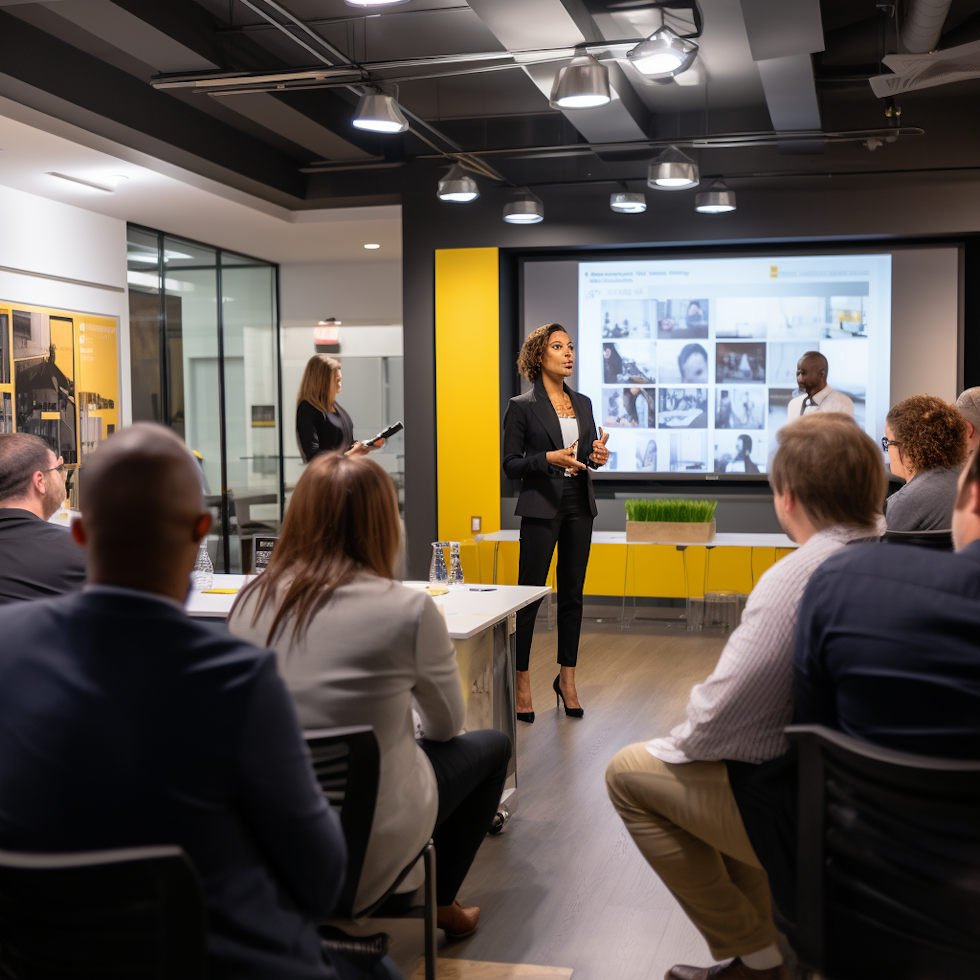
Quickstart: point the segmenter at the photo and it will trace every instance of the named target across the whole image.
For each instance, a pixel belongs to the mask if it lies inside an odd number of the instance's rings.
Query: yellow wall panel
[[[435,319],[438,530],[440,540],[462,540],[472,537],[470,517],[480,516],[484,533],[499,530],[500,496],[499,345],[499,293],[498,250],[494,248],[437,250],[435,254]]]

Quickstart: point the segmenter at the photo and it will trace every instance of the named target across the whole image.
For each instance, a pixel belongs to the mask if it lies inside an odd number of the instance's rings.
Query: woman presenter
[[[596,468],[608,461],[607,434],[597,438],[590,399],[563,384],[574,368],[574,345],[562,326],[550,323],[533,331],[525,340],[517,362],[519,372],[533,385],[533,390],[510,399],[503,421],[503,469],[508,478],[522,481],[516,512],[521,518],[519,585],[544,585],[557,542],[558,548],[557,585],[558,595],[558,662],[561,669],[552,686],[571,718],[585,715],[577,697],[575,675],[583,606],[583,590],[596,506],[588,467]],[[529,656],[539,600],[517,613],[517,655],[516,696],[518,720],[534,722],[530,689]]]
[[[319,354],[313,356],[307,364],[300,385],[297,398],[296,429],[298,443],[304,462],[308,462],[319,453],[339,450],[354,456],[364,455],[384,444],[380,442],[370,446],[354,441],[351,416],[336,402],[342,383],[341,363],[334,358]]]

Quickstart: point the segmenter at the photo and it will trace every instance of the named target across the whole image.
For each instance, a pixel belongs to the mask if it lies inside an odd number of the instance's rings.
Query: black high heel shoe
[[[580,718],[584,717],[584,708],[580,707],[576,708],[570,708],[565,704],[565,700],[560,688],[560,674],[554,679],[553,688],[556,694],[556,710],[558,706],[558,700],[560,697],[566,716],[576,718]]]
[[[516,712],[516,720],[532,724],[535,720],[535,711],[529,712]]]

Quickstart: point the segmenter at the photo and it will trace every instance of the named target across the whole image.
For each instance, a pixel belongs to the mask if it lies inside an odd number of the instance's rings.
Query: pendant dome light
[[[513,199],[503,207],[503,220],[508,223],[515,224],[532,224],[541,222],[544,217],[543,202],[526,188],[521,188]]]
[[[568,65],[559,70],[555,78],[551,95],[551,101],[553,105],[564,109],[597,107],[608,104],[611,100],[607,68],[590,55],[582,55],[572,59]]]
[[[453,203],[469,203],[479,198],[479,188],[474,178],[467,173],[457,162],[452,165],[443,178],[438,182],[437,195],[440,200]]]
[[[736,210],[736,194],[728,188],[724,181],[716,181],[708,190],[697,194],[695,200],[695,210],[701,213],[706,213],[710,214],[730,212]]]
[[[409,123],[394,98],[380,92],[370,92],[361,95],[352,123],[354,127],[362,130],[384,134],[393,134],[408,131]]]
[[[679,37],[666,27],[662,27],[628,52],[627,59],[639,73],[649,78],[663,78],[672,77],[687,71],[693,64],[699,52],[699,45],[692,40]]]
[[[650,165],[648,172],[648,186],[660,190],[680,190],[695,187],[699,182],[699,169],[697,164],[674,145],[667,147]]]
[[[647,209],[647,203],[644,193],[618,192],[613,192],[610,196],[610,207],[614,212],[631,214],[642,213]]]

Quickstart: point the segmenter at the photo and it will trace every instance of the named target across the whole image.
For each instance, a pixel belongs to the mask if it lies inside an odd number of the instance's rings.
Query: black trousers
[[[498,809],[512,749],[509,737],[501,731],[489,729],[464,733],[444,742],[421,739],[418,743],[432,764],[438,788],[438,812],[433,838],[436,849],[436,877],[437,905],[448,905],[453,902]]]
[[[557,617],[558,637],[558,663],[563,666],[575,667],[577,660],[583,605],[583,591],[590,550],[593,520],[588,495],[585,474],[564,480],[563,497],[558,513],[551,519],[523,517],[521,523],[519,585],[545,585],[556,543],[558,547],[557,575],[558,609]],[[528,671],[534,624],[541,600],[517,611],[517,671]]]

